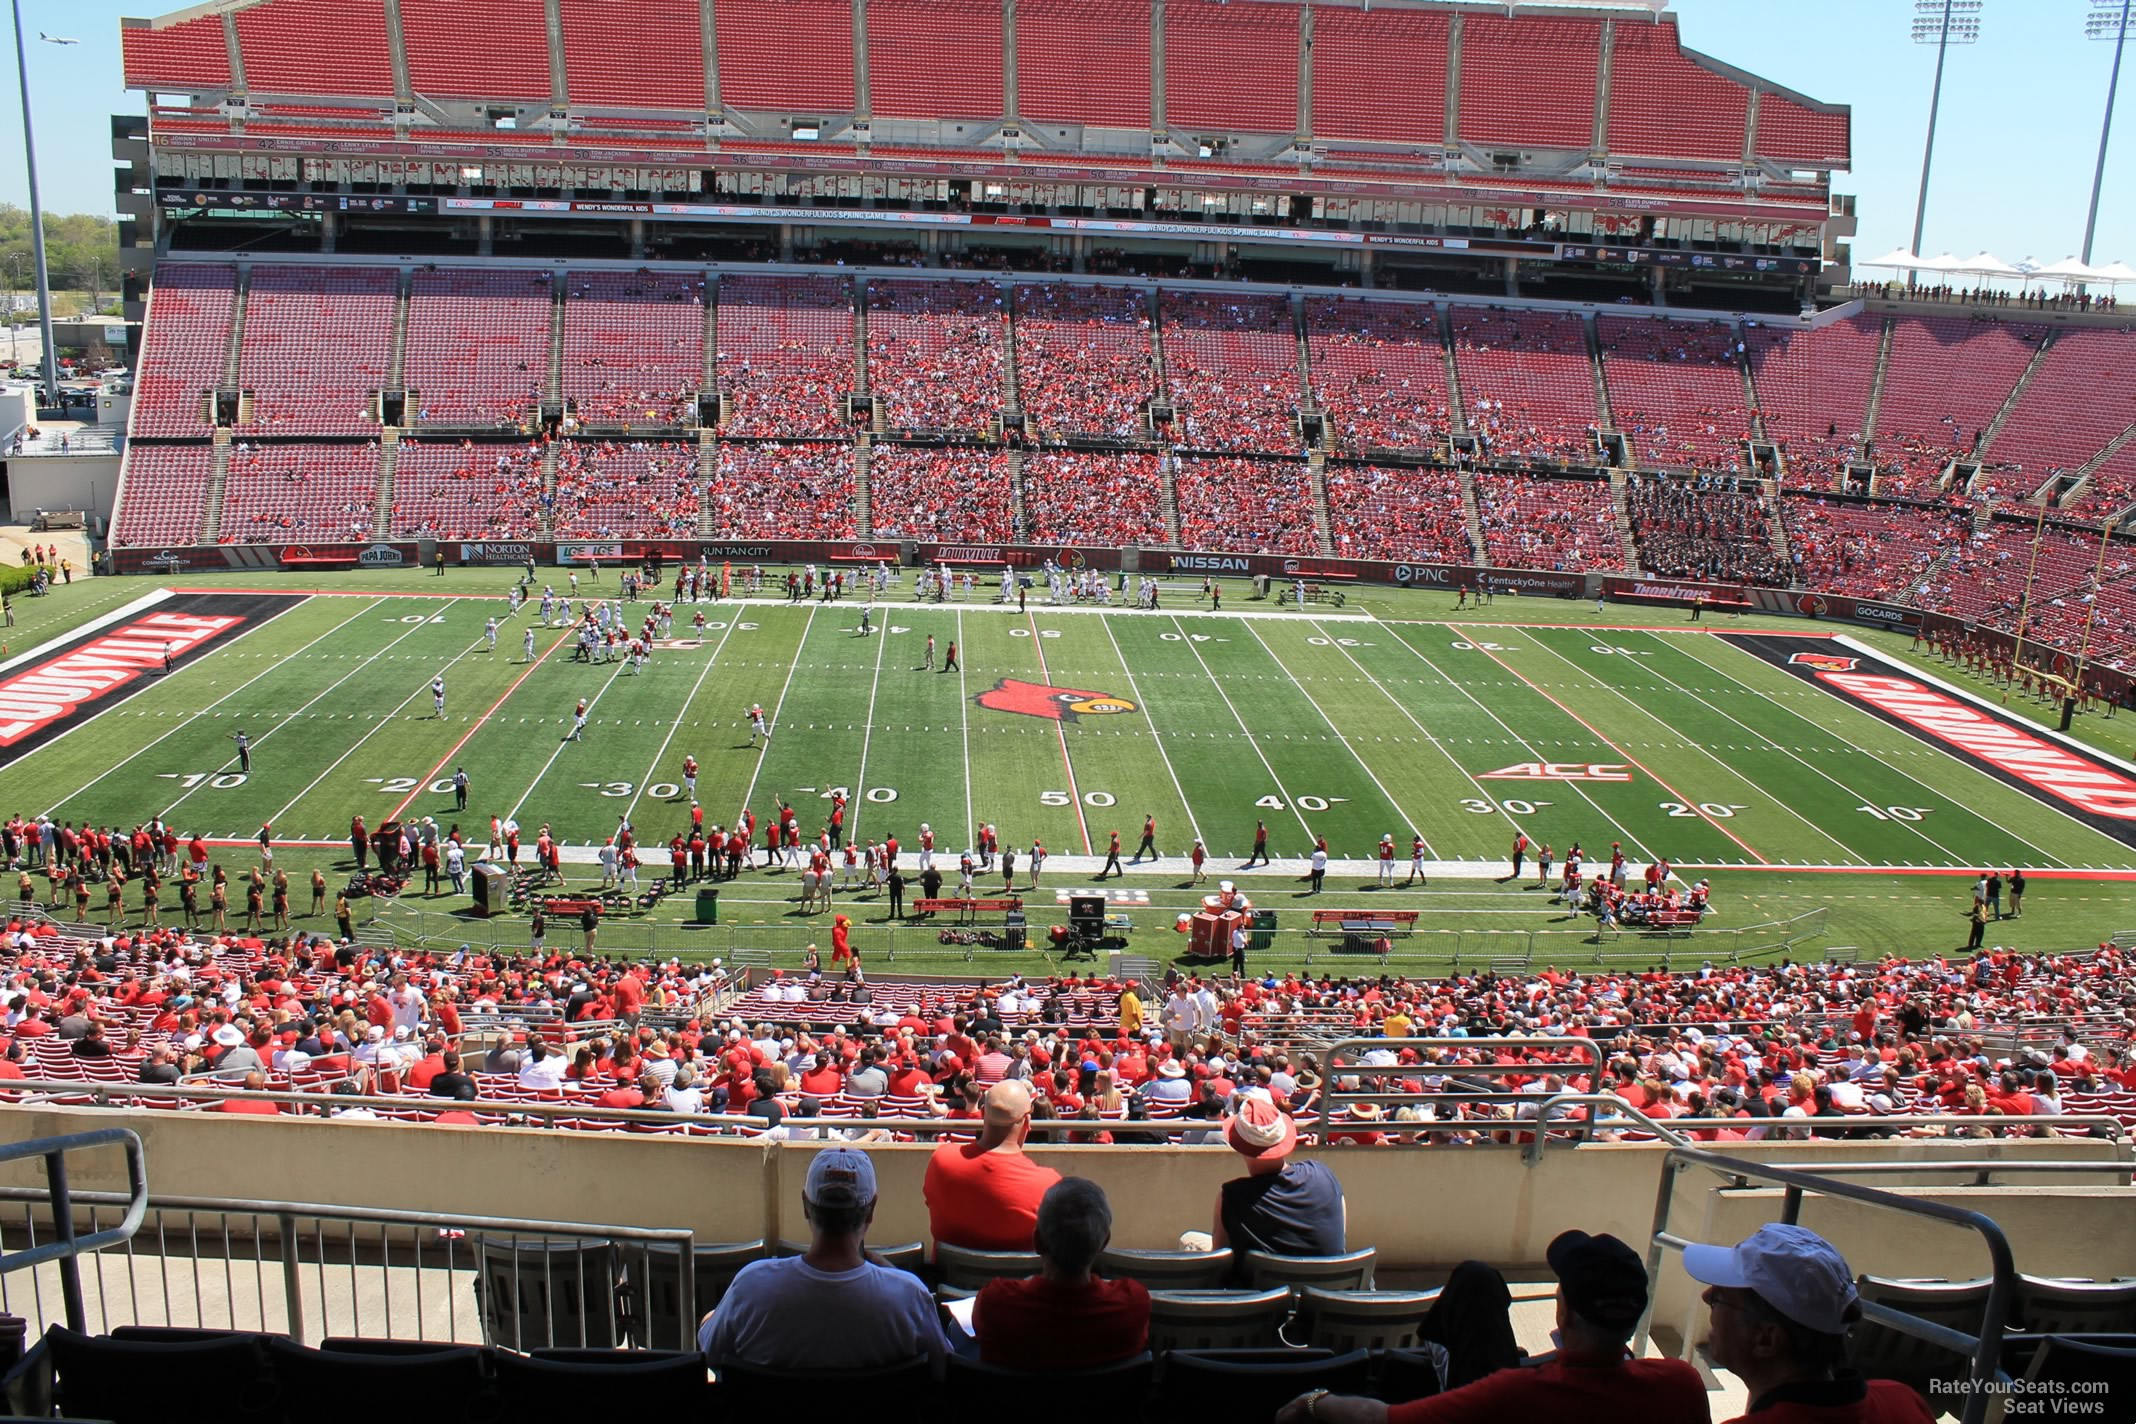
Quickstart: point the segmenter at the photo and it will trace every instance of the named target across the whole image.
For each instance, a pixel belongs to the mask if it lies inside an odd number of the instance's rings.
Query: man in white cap
[[[755,1261],[738,1273],[718,1306],[700,1325],[699,1344],[713,1368],[735,1363],[776,1370],[849,1370],[893,1366],[924,1355],[939,1362],[948,1348],[931,1293],[918,1277],[868,1258],[864,1241],[877,1201],[877,1181],[870,1156],[858,1149],[833,1147],[815,1154],[803,1183],[803,1210],[812,1234],[803,1256]]]
[[[1928,1424],[1933,1417],[1921,1397],[1906,1385],[1890,1380],[1867,1381],[1842,1371],[1847,1331],[1861,1314],[1852,1270],[1831,1243],[1799,1225],[1771,1224],[1734,1246],[1691,1245],[1684,1252],[1686,1273],[1709,1288],[1701,1296],[1711,1311],[1710,1350],[1715,1363],[1741,1377],[1749,1398],[1748,1411],[1731,1424]]]

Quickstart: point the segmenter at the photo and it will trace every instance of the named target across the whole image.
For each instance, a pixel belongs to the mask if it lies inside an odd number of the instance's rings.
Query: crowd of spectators
[[[1489,562],[1496,566],[1573,572],[1618,569],[1625,565],[1609,484],[1605,481],[1540,479],[1524,474],[1478,474],[1474,480],[1480,524]]]
[[[722,434],[785,437],[838,435],[851,429],[845,402],[858,387],[851,283],[826,276],[786,277],[726,276],[718,292],[716,372],[719,390],[729,408],[722,424]]]
[[[1007,330],[1006,306],[1000,287],[990,282],[905,281],[871,281],[868,290],[867,351],[870,393],[882,404],[884,422],[890,430],[968,435],[985,434],[1005,405],[1004,373]]]
[[[477,444],[471,440],[436,444],[403,437],[398,443],[389,530],[397,537],[427,536],[445,538],[532,538],[539,534],[551,502],[543,487],[543,444],[534,440],[507,445]]]
[[[1456,307],[1452,314],[1452,332],[1470,429],[1486,457],[1513,456],[1599,463],[1600,445],[1593,372],[1580,319],[1555,313],[1523,313],[1494,309]]]
[[[1316,504],[1306,463],[1294,460],[1254,459],[1227,456],[1175,459],[1173,465],[1181,546],[1195,550],[1311,554],[1320,550],[1314,512]]]
[[[1168,391],[1179,418],[1171,437],[1185,448],[1213,451],[1288,452],[1302,448],[1295,420],[1300,400],[1299,352],[1290,304],[1281,297],[1245,294],[1165,291],[1162,298],[1163,356]]]
[[[558,539],[610,539],[624,537],[686,537],[696,533],[700,506],[697,446],[672,442],[566,441],[558,444],[555,464],[554,533]]]
[[[1626,508],[1640,551],[1642,568],[1670,577],[1785,587],[1791,572],[1774,550],[1771,502],[1756,483],[1733,475],[1659,476],[1634,474],[1626,480]]]
[[[1946,284],[1910,286],[1902,281],[1883,282],[1855,282],[1848,286],[1850,296],[1883,300],[1906,300],[2045,311],[2075,311],[2118,312],[2120,303],[2114,289],[2082,293],[2074,291],[2055,292],[2030,288],[2017,292],[1991,287],[1959,287]]]
[[[719,539],[778,538],[849,538],[855,535],[853,447],[844,441],[800,442],[723,442],[718,445],[718,474],[705,493],[709,537]]]
[[[1149,293],[1137,288],[1060,284],[1025,284],[1014,289],[1018,396],[1029,428],[1041,438],[1073,433],[1132,439],[1142,433],[1143,413],[1154,387]]]
[[[872,532],[876,537],[1000,544],[1013,541],[1013,495],[1006,452],[958,446],[930,448],[877,444],[869,462],[869,507]]]
[[[1970,533],[1969,521],[1942,507],[1903,502],[1862,502],[1791,493],[1783,495],[1782,508],[1795,586],[1876,599],[1897,599],[1942,556],[1961,545]]]
[[[1349,558],[1416,560],[1460,564],[1472,563],[1476,556],[1469,536],[1459,474],[1448,470],[1331,463],[1325,472],[1330,528],[1337,556]]]
[[[699,275],[639,272],[573,272],[567,277],[563,346],[562,392],[580,424],[593,426],[682,426],[694,416],[693,395],[702,380],[706,283]]]
[[[1444,448],[1450,422],[1446,356],[1439,339],[1436,306],[1339,298],[1309,300],[1306,313],[1312,391],[1334,435],[1335,447],[1349,454],[1379,449]]]
[[[372,528],[378,496],[379,448],[375,441],[361,446],[261,445],[239,440],[230,447],[220,530],[220,542],[281,542],[367,538]]]
[[[1021,488],[1025,537],[1032,543],[1111,546],[1161,546],[1169,542],[1163,511],[1163,476],[1160,457],[1150,453],[1104,453],[1051,451],[1024,456]]]

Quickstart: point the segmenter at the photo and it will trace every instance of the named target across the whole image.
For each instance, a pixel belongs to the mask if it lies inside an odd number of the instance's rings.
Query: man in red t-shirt
[[[1148,1289],[1133,1279],[1106,1281],[1095,1276],[1092,1270],[1110,1238],[1112,1214],[1102,1187],[1086,1178],[1064,1178],[1047,1190],[1038,1208],[1034,1245],[1041,1260],[1041,1274],[1027,1279],[997,1279],[987,1283],[975,1302],[972,1323],[983,1363],[1014,1369],[1059,1370],[1104,1366],[1140,1353],[1147,1347],[1150,1304]]]
[[[1039,1204],[1045,1192],[1061,1179],[1058,1172],[1029,1160],[1022,1149],[1030,1127],[1032,1097],[1026,1083],[1007,1079],[986,1090],[982,1112],[984,1128],[980,1137],[971,1143],[945,1142],[932,1153],[924,1178],[923,1194],[929,1208],[931,1234],[936,1241],[973,1249],[1032,1251]]]
[[[1560,1348],[1546,1363],[1501,1370],[1460,1388],[1392,1407],[1378,1401],[1311,1392],[1291,1402],[1277,1416],[1278,1424],[1326,1421],[1330,1424],[1498,1424],[1507,1419],[1575,1420],[1596,1424],[1710,1424],[1705,1387],[1694,1366],[1677,1359],[1631,1359],[1626,1347],[1647,1304],[1648,1283],[1640,1255],[1614,1236],[1564,1231],[1547,1247],[1547,1260],[1559,1280],[1556,1319]]]

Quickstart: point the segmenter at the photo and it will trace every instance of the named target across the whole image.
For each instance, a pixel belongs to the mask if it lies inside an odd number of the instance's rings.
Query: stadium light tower
[[[2091,40],[2112,40],[2115,46],[2095,170],[2095,174],[2080,260],[2086,265],[2090,264],[2105,164],[2118,83],[2118,76],[2131,14],[2131,0],[2121,0],[2119,6],[2095,5],[2086,21],[2085,34]]]
[[[51,299],[35,154],[31,99],[27,76],[27,65],[19,0],[11,0],[18,65],[18,77],[22,108],[31,221],[31,232],[43,347],[44,391],[47,404],[54,407],[59,405],[57,366],[58,359],[52,324]]]
[[[1947,48],[1954,44],[1971,44],[1978,41],[1983,0],[1916,0],[1911,39],[1918,44],[1935,44],[1938,50],[1911,250],[1917,257],[1921,252],[1934,142]]]

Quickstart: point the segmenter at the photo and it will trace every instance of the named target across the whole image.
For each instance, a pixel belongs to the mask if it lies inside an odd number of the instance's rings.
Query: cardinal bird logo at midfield
[[[1012,679],[1002,679],[991,689],[974,698],[978,705],[989,709],[1073,723],[1086,715],[1107,715],[1135,711],[1137,706],[1133,701],[1105,692],[1065,688]]]
[[[1824,672],[1849,672],[1856,668],[1858,660],[1854,657],[1818,652],[1796,652],[1789,657],[1790,665],[1805,666]]]

